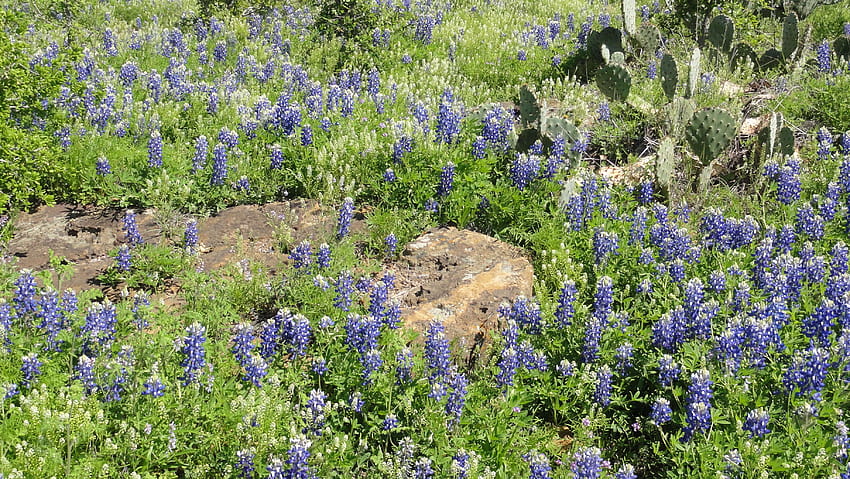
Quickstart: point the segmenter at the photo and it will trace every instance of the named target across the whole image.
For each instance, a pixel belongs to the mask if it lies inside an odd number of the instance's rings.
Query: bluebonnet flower
[[[440,382],[448,376],[451,366],[449,343],[445,335],[445,329],[442,323],[438,321],[432,321],[429,325],[426,335],[425,346],[425,357],[430,373],[431,379]]]
[[[116,361],[111,361],[105,366],[106,374],[104,378],[106,385],[102,387],[104,393],[103,402],[109,402],[120,401],[121,395],[124,391],[124,385],[128,380],[128,369],[121,363],[120,359]]]
[[[435,16],[428,14],[417,15],[414,23],[415,27],[414,35],[414,39],[421,42],[425,45],[431,44],[433,30],[437,22]]]
[[[787,368],[783,378],[783,382],[788,392],[796,391],[798,396],[811,394],[817,401],[820,397],[820,392],[825,386],[825,381],[830,364],[830,354],[827,349],[813,346],[804,351],[798,351],[792,359],[791,363]]]
[[[540,156],[530,153],[517,153],[515,159],[511,164],[510,169],[510,176],[513,184],[521,191],[528,187],[539,176],[540,170]]]
[[[209,144],[206,136],[202,135],[195,140],[195,152],[193,157],[192,170],[194,172],[203,169],[206,164],[209,151]]]
[[[254,451],[246,450],[241,450],[236,452],[237,461],[235,466],[239,472],[239,477],[242,479],[250,479],[254,477],[255,465],[254,461],[255,457]]]
[[[829,159],[831,155],[831,150],[833,142],[833,138],[832,135],[826,127],[821,127],[817,132],[816,136],[818,144],[818,159],[822,161]]]
[[[838,312],[834,303],[828,299],[824,299],[815,309],[813,312],[802,320],[802,331],[805,336],[824,347],[830,346],[830,337],[832,334],[834,326],[834,322],[837,316]]]
[[[205,335],[206,331],[204,326],[196,321],[186,328],[186,335],[182,341],[182,351],[185,357],[181,364],[184,369],[184,373],[180,378],[185,386],[198,381],[198,372],[206,365],[205,352],[203,344],[206,340]]]
[[[611,403],[612,383],[612,371],[608,365],[603,365],[595,372],[596,386],[593,395],[594,400],[600,407],[606,407]]]
[[[420,457],[413,466],[413,470],[412,479],[432,479],[434,476],[434,471],[432,467],[432,462],[429,458],[425,457]]]
[[[716,293],[720,293],[726,290],[726,276],[722,270],[716,270],[711,272],[708,281],[708,285],[711,290]]]
[[[404,155],[413,151],[414,141],[413,143],[413,138],[407,135],[401,135],[396,141],[393,146],[392,162],[396,163],[400,163],[404,156]]]
[[[636,292],[643,294],[649,294],[653,292],[653,284],[651,280],[646,278],[640,282],[636,288]]]
[[[343,202],[340,208],[337,224],[337,237],[341,239],[345,237],[349,234],[350,225],[353,218],[354,208],[353,198],[346,197]]]
[[[681,372],[681,368],[679,366],[669,354],[663,354],[659,359],[659,384],[664,387],[668,387],[672,385],[674,381],[678,378]]]
[[[283,165],[284,157],[283,153],[279,145],[275,145],[271,147],[270,156],[270,168],[276,170],[281,169]]]
[[[308,125],[303,125],[301,128],[301,146],[309,146],[313,144],[313,132],[312,128]]]
[[[447,383],[449,390],[447,401],[445,408],[445,412],[448,417],[448,426],[450,429],[459,423],[466,400],[468,381],[465,375],[457,372],[453,372]]]
[[[675,352],[684,341],[687,330],[687,322],[684,310],[680,307],[662,315],[656,323],[652,327],[652,342],[654,346],[659,347],[666,351]]]
[[[85,394],[91,394],[97,391],[98,387],[95,377],[94,369],[95,363],[95,359],[87,356],[84,354],[79,357],[77,365],[74,368],[75,374],[72,379],[80,381],[85,389]]]
[[[471,467],[471,457],[470,453],[463,449],[460,449],[452,458],[451,470],[456,479],[468,479]]]
[[[319,249],[316,255],[316,262],[319,268],[326,268],[330,267],[331,259],[331,250],[328,244],[322,243],[319,247]]]
[[[154,168],[162,167],[163,155],[163,146],[162,139],[158,130],[154,130],[151,134],[151,136],[148,142],[148,163],[149,167]]]
[[[805,235],[814,240],[819,240],[823,237],[825,226],[823,217],[815,212],[811,204],[805,203],[797,208],[795,227],[797,232]]]
[[[652,422],[660,426],[670,421],[672,416],[672,411],[669,400],[662,398],[657,398],[654,402],[651,408],[650,418]]]
[[[625,464],[614,474],[614,479],[637,479],[637,475],[633,466],[629,464]]]
[[[83,353],[92,357],[96,356],[100,351],[108,346],[113,341],[116,330],[117,319],[116,308],[112,303],[107,300],[103,303],[94,303],[89,308],[85,320],[85,324],[81,327],[79,335],[83,338]]]
[[[595,264],[598,266],[603,264],[609,256],[618,254],[618,235],[614,232],[608,232],[600,227],[595,229],[593,237],[593,247],[595,260]]]
[[[397,384],[406,384],[412,380],[413,357],[413,353],[409,348],[405,347],[396,354],[396,364],[397,362],[396,370]]]
[[[688,388],[688,394],[686,408],[686,420],[687,424],[684,431],[683,441],[690,441],[694,434],[700,431],[704,431],[710,428],[712,419],[710,402],[713,396],[712,383],[708,370],[702,369],[692,374],[691,379],[691,383]]]
[[[601,450],[596,447],[581,447],[575,453],[570,467],[575,479],[598,479],[601,475],[604,462],[601,456]]]
[[[443,197],[448,196],[453,187],[455,168],[455,164],[452,162],[448,162],[442,169],[440,177],[440,182],[437,188],[437,195]]]
[[[58,294],[53,290],[48,290],[43,293],[38,301],[38,309],[35,314],[36,318],[42,321],[36,326],[46,332],[46,342],[44,350],[61,351],[60,346],[62,342],[56,338],[65,326],[65,319],[60,308]]]
[[[96,173],[100,176],[106,176],[112,173],[112,170],[109,161],[106,157],[100,156],[96,162]]]
[[[301,314],[289,315],[291,314],[283,314],[281,322],[281,338],[284,343],[288,345],[288,352],[295,357],[304,356],[307,348],[312,337],[312,328],[308,319]]]
[[[786,163],[778,172],[776,176],[777,184],[777,200],[784,204],[788,205],[798,200],[801,192],[800,167],[798,160],[793,158],[789,158]]]
[[[827,73],[831,71],[831,50],[829,42],[827,40],[823,40],[816,48],[818,64],[818,70],[823,73]]]
[[[633,347],[631,343],[626,342],[617,348],[615,358],[617,361],[617,372],[622,376],[624,376],[632,366]]]
[[[574,304],[578,291],[574,281],[570,280],[566,280],[562,286],[558,300],[558,305],[555,313],[555,317],[558,321],[559,327],[566,327],[570,325],[574,316],[575,312]]]
[[[313,443],[303,436],[290,438],[290,447],[287,453],[288,457],[286,463],[288,467],[285,471],[281,471],[279,475],[273,475],[270,470],[269,479],[316,479],[315,475],[311,470],[308,463],[311,454],[309,449]],[[272,464],[277,464],[273,460]]]
[[[354,291],[353,283],[353,279],[349,271],[341,271],[334,283],[336,294],[334,298],[334,306],[343,311],[349,311],[352,301],[351,295]]]
[[[514,377],[519,366],[519,361],[517,353],[513,345],[508,344],[502,352],[501,358],[497,364],[499,371],[496,376],[496,383],[504,388],[505,387],[513,385],[514,381]]]
[[[308,399],[306,403],[306,407],[308,415],[309,426],[304,432],[310,431],[316,435],[320,435],[325,422],[325,414],[327,394],[320,390],[314,389],[310,391]]]
[[[184,232],[184,247],[190,254],[194,253],[199,241],[198,234],[197,221],[193,219],[187,222]]]
[[[582,348],[582,358],[585,363],[591,363],[595,361],[599,358],[599,350],[601,338],[605,325],[603,321],[596,316],[592,316],[588,320],[585,332],[584,342]]]
[[[391,256],[395,254],[397,247],[398,241],[394,233],[389,233],[385,238],[384,242],[385,248],[385,253],[387,256]]]
[[[596,292],[594,297],[593,316],[599,320],[603,326],[607,325],[609,316],[613,313],[612,307],[613,305],[613,280],[608,276],[602,276],[597,280],[596,287]]]
[[[302,240],[288,255],[289,259],[293,261],[293,265],[296,270],[306,270],[313,262],[313,254],[310,242],[306,240]]]
[[[382,429],[386,431],[390,431],[396,429],[398,426],[398,420],[395,414],[391,413],[384,417],[382,425]]]
[[[461,121],[463,117],[462,109],[462,105],[452,98],[451,92],[447,90],[443,95],[438,109],[437,120],[437,124],[435,130],[435,141],[450,144],[457,142],[460,131]]]
[[[668,268],[668,272],[670,277],[672,281],[676,283],[680,283],[684,280],[685,276],[685,268],[684,261],[680,258],[670,263]]]
[[[132,247],[142,244],[144,242],[139,232],[136,220],[136,216],[134,212],[128,210],[125,214],[123,221],[123,225],[122,229],[125,234],[124,240]]]
[[[166,388],[158,374],[153,373],[148,380],[143,383],[144,389],[141,395],[149,395],[152,397],[160,397],[164,396],[164,392]]]
[[[750,411],[747,415],[743,426],[743,430],[749,432],[749,437],[761,437],[770,432],[768,428],[769,416],[768,412],[762,408],[758,408]]]
[[[548,479],[551,468],[549,461],[546,455],[536,450],[533,450],[528,453],[523,455],[523,459],[529,464],[530,472],[529,479]]]
[[[361,412],[364,405],[365,405],[365,401],[362,399],[362,395],[359,391],[355,391],[350,395],[349,400],[349,404],[351,408],[354,412]]]
[[[611,119],[611,113],[610,108],[608,102],[603,102],[598,105],[597,111],[597,119],[602,122],[609,122]]]
[[[212,185],[222,185],[226,179],[228,174],[228,155],[226,147],[223,143],[217,143],[213,149],[213,158],[212,173],[210,181]]]
[[[254,341],[256,338],[254,334],[254,327],[252,323],[248,322],[241,322],[234,326],[234,334],[232,340],[233,345],[231,349],[234,355],[236,360],[240,365],[245,366],[248,362],[251,351],[255,348]]]
[[[652,60],[648,65],[647,68],[646,77],[650,80],[655,80],[657,77],[657,65],[656,61]]]
[[[43,364],[38,358],[37,353],[31,353],[22,357],[22,365],[20,369],[23,375],[21,385],[24,388],[29,388],[32,384],[36,377],[42,374],[41,367]]]
[[[520,61],[526,61],[527,59],[527,54],[526,50],[522,49],[519,49],[517,55],[517,60]]]
[[[383,178],[385,182],[390,183],[394,182],[398,179],[393,169],[391,168],[387,168],[383,174]]]
[[[364,316],[355,313],[351,313],[347,315],[345,327],[346,333],[346,342],[350,348],[354,349],[362,355],[377,347],[381,324],[380,320],[368,315]]]

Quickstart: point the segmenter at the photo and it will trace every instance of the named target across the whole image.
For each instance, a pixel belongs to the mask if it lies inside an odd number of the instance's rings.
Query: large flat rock
[[[489,346],[490,332],[499,329],[498,307],[504,302],[513,300],[520,295],[531,296],[533,284],[533,267],[521,250],[491,237],[475,232],[453,228],[438,228],[426,233],[407,245],[401,259],[394,267],[397,278],[396,297],[402,301],[404,322],[406,326],[424,333],[432,320],[443,321],[448,339],[455,344],[463,360],[473,366],[482,356],[482,351]]]

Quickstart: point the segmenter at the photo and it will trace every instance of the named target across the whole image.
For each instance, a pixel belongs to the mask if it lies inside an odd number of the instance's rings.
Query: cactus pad
[[[622,42],[622,35],[619,29],[612,27],[607,27],[599,32],[591,32],[587,41],[587,47],[590,58],[600,64],[604,63],[604,59],[602,55],[602,46],[605,45],[610,55],[618,51],[623,51]]]
[[[840,60],[845,62],[850,61],[850,39],[843,36],[836,39],[833,43],[833,49],[837,58]]]
[[[533,125],[538,123],[540,119],[540,108],[534,95],[525,84],[520,88],[519,101],[520,117],[522,125],[527,126]]]
[[[749,61],[755,69],[758,67],[758,58],[754,50],[747,43],[738,43],[734,48],[731,55],[730,66],[733,71],[737,70],[740,66],[744,65]]]
[[[781,50],[782,54],[785,59],[790,59],[798,47],[799,37],[799,33],[797,17],[793,12],[785,17],[783,24],[782,39]]]
[[[775,49],[769,49],[760,57],[758,62],[759,70],[763,72],[781,68],[784,64],[784,58],[781,52]]]
[[[636,4],[635,0],[622,0],[621,4],[623,17],[624,21],[624,28],[626,32],[630,35],[634,34],[636,30]]]
[[[622,66],[613,64],[600,69],[596,74],[596,83],[602,93],[610,99],[616,101],[623,101],[628,97],[631,85],[631,78],[628,72]]]
[[[643,23],[630,38],[642,51],[642,55],[653,55],[659,48],[661,40],[661,34],[657,27],[648,23]]]
[[[684,127],[692,118],[696,109],[696,104],[693,100],[677,97],[664,107],[664,112],[668,130],[673,137],[678,137]]]
[[[730,53],[732,49],[735,27],[732,19],[724,15],[718,15],[711,21],[708,32],[708,40],[716,49],[726,54]]]
[[[720,108],[706,108],[695,113],[685,131],[685,138],[692,151],[699,159],[704,167],[716,158],[727,148],[737,132],[737,126],[731,115],[726,111]]]
[[[670,54],[665,54],[662,58],[660,65],[661,82],[663,90],[668,99],[672,100],[675,95],[678,81],[678,69],[674,58]]]

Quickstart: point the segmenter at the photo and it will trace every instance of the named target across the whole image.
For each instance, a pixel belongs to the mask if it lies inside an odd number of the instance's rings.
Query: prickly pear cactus
[[[609,64],[616,65],[625,66],[625,57],[623,52],[613,52],[615,53],[611,54],[608,62]]]
[[[710,22],[708,33],[708,40],[716,49],[728,55],[731,53],[735,29],[734,23],[732,19],[724,15],[718,15]]]
[[[587,45],[588,53],[591,59],[597,62],[597,64],[603,64],[604,60],[602,52],[602,46],[607,47],[609,54],[619,51],[623,51],[622,42],[622,35],[619,29],[612,27],[607,27],[599,32],[593,32],[588,36]]]
[[[759,71],[764,72],[776,69],[783,67],[785,63],[783,53],[773,48],[768,50],[759,58],[758,63]]]
[[[678,82],[678,69],[674,58],[668,54],[663,55],[660,65],[660,69],[662,89],[669,100],[673,99],[675,95]]]
[[[731,55],[730,64],[732,70],[734,71],[745,64],[750,63],[754,68],[758,68],[758,58],[754,50],[747,43],[738,43],[734,48]]]
[[[675,97],[670,103],[665,106],[663,110],[668,133],[675,138],[680,137],[683,129],[692,118],[696,109],[696,103],[692,100],[679,97]]]
[[[621,4],[623,17],[624,21],[624,28],[628,35],[632,35],[636,32],[636,9],[635,0],[622,0]]]
[[[792,11],[796,12],[800,19],[805,19],[818,5],[827,5],[837,3],[839,0],[784,0],[783,3],[786,11]]]
[[[654,55],[660,46],[661,38],[660,32],[656,26],[644,22],[630,38],[641,51],[642,55]]]
[[[526,85],[523,85],[520,89],[519,102],[521,124],[526,127],[536,125],[540,119],[540,108],[536,98]]]
[[[692,98],[696,92],[697,86],[699,84],[701,71],[700,69],[701,53],[700,49],[696,47],[693,52],[689,65],[689,71],[687,89],[687,97]]]
[[[624,101],[628,96],[631,85],[631,78],[626,69],[619,65],[612,64],[600,69],[596,74],[596,83],[602,93],[610,99],[616,101]]]
[[[669,197],[672,186],[676,164],[676,160],[674,152],[674,143],[669,137],[665,137],[660,144],[656,155],[655,168],[655,176],[656,182],[664,194]]]
[[[787,156],[794,154],[795,148],[795,138],[793,132],[790,127],[784,126],[779,130],[777,152],[782,155]]]
[[[576,126],[567,120],[562,118],[552,117],[546,119],[543,124],[542,133],[542,141],[546,149],[549,150],[556,139],[560,137],[566,140],[567,146],[571,145],[580,138],[580,133]],[[575,168],[580,160],[580,154],[577,152],[573,152],[568,146],[566,154],[570,162],[569,167]]]
[[[783,24],[782,38],[781,51],[783,56],[786,60],[791,58],[795,51],[797,50],[799,41],[799,30],[797,17],[793,12],[785,17]]]
[[[720,108],[708,108],[696,112],[685,130],[685,138],[692,151],[699,159],[702,166],[706,166],[727,148],[737,132],[737,126],[731,115],[726,111]]]

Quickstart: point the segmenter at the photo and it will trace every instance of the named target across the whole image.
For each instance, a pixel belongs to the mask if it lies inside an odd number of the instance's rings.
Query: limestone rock
[[[463,361],[470,365],[477,363],[490,342],[490,332],[499,328],[497,310],[501,303],[514,300],[519,295],[531,296],[533,283],[533,267],[521,250],[483,234],[454,228],[438,228],[427,232],[408,245],[395,269],[397,286],[396,297],[402,302],[404,325],[424,333],[432,320],[441,320],[445,326],[447,338],[454,343]]]

